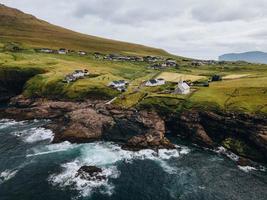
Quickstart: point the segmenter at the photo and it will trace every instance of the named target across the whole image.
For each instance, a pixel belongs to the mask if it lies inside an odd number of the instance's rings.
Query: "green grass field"
[[[181,67],[177,69],[166,69],[165,74],[169,75],[185,74],[189,77],[204,77],[208,79],[215,74],[219,74],[225,77],[230,77],[231,79],[211,83],[209,87],[193,87],[191,95],[176,95],[166,92],[175,89],[175,83],[168,83],[162,86],[150,88],[144,86],[144,82],[159,75],[163,72],[146,68],[148,63],[140,62],[116,62],[100,60],[96,60],[91,54],[83,57],[76,55],[63,55],[36,53],[30,49],[16,53],[3,50],[3,45],[0,45],[0,67],[0,71],[14,68],[22,70],[38,69],[44,72],[32,78],[26,83],[24,90],[24,94],[28,96],[78,100],[82,100],[85,98],[98,98],[109,100],[115,97],[119,98],[113,103],[125,108],[134,107],[155,109],[159,107],[163,110],[179,112],[182,109],[192,108],[207,109],[219,109],[225,111],[234,111],[252,113],[267,113],[267,66],[263,65],[245,64],[241,65],[229,64],[226,66],[203,66],[196,68],[189,65]],[[88,69],[92,76],[82,79],[70,84],[61,82],[67,74],[72,72],[77,69]],[[126,80],[130,83],[128,89],[125,93],[121,93],[108,87],[107,84],[112,81],[122,79]]]

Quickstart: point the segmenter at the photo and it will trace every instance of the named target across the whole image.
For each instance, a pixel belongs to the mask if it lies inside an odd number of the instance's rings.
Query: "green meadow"
[[[184,109],[190,109],[194,108],[203,109],[217,109],[225,111],[233,111],[249,113],[256,113],[267,114],[267,66],[240,62],[241,63],[226,63],[222,65],[208,65],[193,67],[189,61],[185,61],[180,57],[174,57],[177,61],[180,67],[167,69],[162,71],[158,70],[148,69],[149,63],[141,62],[127,62],[98,60],[94,58],[92,52],[85,56],[80,56],[76,54],[61,55],[53,54],[37,53],[32,49],[28,48],[18,52],[12,52],[5,49],[5,42],[0,43],[0,77],[5,79],[4,72],[14,69],[22,72],[32,70],[39,70],[39,74],[28,80],[24,87],[23,94],[29,97],[39,97],[63,99],[80,100],[87,98],[104,99],[108,101],[117,96],[117,99],[112,103],[125,108],[134,107],[150,109],[159,109],[163,112],[179,112]],[[164,72],[169,72],[168,75],[172,73],[178,73],[185,74],[189,77],[199,76],[204,77],[204,81],[208,81],[213,74],[218,74],[224,77],[230,77],[231,79],[210,83],[210,87],[192,86],[190,95],[175,95],[171,93],[177,84],[173,82],[169,82],[165,85],[156,87],[145,87],[144,82],[150,79],[160,76]],[[63,82],[64,77],[77,69],[89,69],[90,76],[68,84]],[[122,79],[129,81],[129,86],[126,92],[122,93],[106,86],[109,82]]]

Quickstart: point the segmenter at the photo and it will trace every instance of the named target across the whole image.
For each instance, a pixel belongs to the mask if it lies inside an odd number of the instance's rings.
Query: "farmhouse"
[[[53,53],[53,50],[48,48],[40,48],[42,49],[37,49],[38,52],[45,53]]]
[[[61,48],[58,50],[58,54],[64,54],[62,55],[67,54],[68,50],[64,49],[65,48]]]
[[[151,87],[163,85],[166,83],[164,79],[160,78],[158,79],[152,79],[148,81],[147,81],[145,85],[149,87]]]
[[[85,74],[83,70],[75,70],[76,71],[72,74],[75,78],[79,79],[77,78],[81,78],[85,76]]]
[[[171,59],[167,59],[165,65],[166,63],[167,67],[176,67],[177,66],[177,62],[176,61]]]
[[[117,81],[113,81],[108,84],[108,86],[118,90],[118,91],[122,92],[126,91],[126,88],[128,84],[128,82],[124,80],[121,80]]]
[[[64,82],[68,83],[73,82],[77,80],[72,74],[70,74],[66,76]]]
[[[153,63],[163,61],[163,58],[162,57],[150,56],[147,56],[143,57],[143,59],[145,62],[149,62]]]
[[[189,94],[190,92],[190,87],[186,82],[180,81],[177,86],[174,92],[174,94]]]
[[[87,55],[87,52],[83,51],[78,51],[78,54],[82,56]]]
[[[76,70],[72,73],[67,75],[64,80],[64,82],[68,83],[73,82],[79,79],[84,78],[84,77],[89,75],[90,74],[88,70],[86,69],[84,70]]]

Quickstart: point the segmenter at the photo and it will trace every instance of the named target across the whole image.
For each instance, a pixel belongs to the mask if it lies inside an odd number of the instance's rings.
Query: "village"
[[[162,70],[170,68],[177,68],[180,66],[179,65],[175,59],[171,58],[165,58],[161,56],[129,56],[117,54],[105,54],[97,52],[95,52],[91,55],[97,60],[103,60],[115,62],[143,62],[151,64],[146,68],[157,70]],[[80,50],[79,51],[71,50],[65,48],[61,48],[57,50],[52,49],[48,48],[41,48],[39,49],[35,49],[36,52],[41,53],[57,54],[61,55],[76,54],[80,56],[86,56],[90,54],[88,52]],[[183,59],[182,61],[187,63],[193,67],[198,67],[210,65],[223,65],[227,64],[225,61],[207,60],[187,59]],[[228,62],[228,64],[231,64],[231,63]]]
[[[80,50],[76,52],[75,50],[70,50],[63,48],[61,48],[57,50],[52,49],[48,48],[42,48],[38,49],[35,49],[36,52],[41,53],[57,54],[64,55],[73,53],[71,54],[73,54],[77,53],[78,55],[83,56],[87,55],[87,52],[85,51]]]

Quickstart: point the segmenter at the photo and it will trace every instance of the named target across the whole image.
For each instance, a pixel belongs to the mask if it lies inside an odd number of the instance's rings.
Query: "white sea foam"
[[[6,170],[0,173],[0,184],[4,183],[4,182],[9,180],[13,178],[17,174],[18,170]]]
[[[97,190],[104,194],[111,195],[114,189],[114,187],[110,179],[118,178],[120,174],[116,167],[116,163],[124,161],[122,162],[130,163],[134,160],[152,160],[158,163],[166,172],[171,173],[175,173],[175,168],[169,165],[168,160],[172,158],[176,158],[183,154],[188,154],[190,150],[185,147],[180,147],[174,150],[159,150],[158,153],[152,150],[142,150],[137,152],[133,152],[124,150],[119,146],[115,144],[108,142],[95,142],[97,143],[86,144],[80,145],[80,156],[76,159],[71,162],[66,163],[61,165],[62,171],[58,174],[54,174],[50,175],[48,179],[51,184],[55,186],[62,187],[71,187],[75,190],[79,191],[81,196],[90,196],[93,192]],[[100,167],[103,171],[102,175],[108,178],[105,180],[86,180],[76,177],[77,171],[83,166],[95,166]],[[53,149],[54,151],[57,149]]]
[[[24,121],[22,121],[18,122],[14,120],[6,119],[1,119],[0,122],[0,129],[4,129],[15,125],[22,125],[26,122]]]
[[[65,142],[56,144],[51,144],[43,146],[36,147],[30,150],[30,154],[28,151],[27,157],[31,157],[44,155],[51,154],[55,153],[68,151],[78,147],[82,145],[74,144],[69,143],[71,142],[65,141]]]
[[[15,135],[23,140],[24,142],[29,143],[33,143],[41,141],[48,140],[51,142],[53,140],[54,136],[53,132],[51,130],[39,127],[37,128],[32,128],[28,130],[26,130],[19,132],[14,132],[14,136]]]
[[[219,148],[215,151],[218,153],[225,155],[232,160],[236,162],[241,158],[237,155],[227,150],[226,148],[222,147],[217,147]],[[265,172],[266,170],[267,169],[263,166],[259,165],[256,166],[258,167],[248,166],[242,166],[238,165],[238,168],[244,172],[248,173],[252,171],[261,171]]]
[[[253,171],[258,170],[254,167],[248,166],[238,166],[239,169],[247,173]]]
[[[217,147],[219,148],[215,151],[218,153],[225,155],[229,158],[234,161],[238,161],[240,157],[237,155],[227,150],[226,148],[222,147]]]

